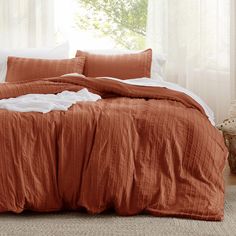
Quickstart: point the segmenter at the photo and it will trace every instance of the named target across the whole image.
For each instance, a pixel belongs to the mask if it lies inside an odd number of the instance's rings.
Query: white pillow
[[[69,43],[64,43],[62,44],[57,46],[53,48],[38,48],[18,49],[0,49],[0,83],[4,82],[6,77],[7,69],[7,60],[9,56],[21,57],[30,58],[54,59],[67,59],[69,56]]]
[[[151,72],[151,78],[154,79],[164,80],[165,67],[166,61],[166,56],[159,54],[153,53],[152,59]]]
[[[154,79],[163,80],[164,76],[164,72],[166,60],[166,57],[163,55],[158,54],[153,52],[152,58],[151,75],[151,79]],[[133,53],[137,53],[141,51],[122,50],[117,49],[105,50],[93,50],[95,49],[87,50],[88,49],[84,50],[84,51],[96,54],[107,54],[105,55],[114,54],[122,54]]]

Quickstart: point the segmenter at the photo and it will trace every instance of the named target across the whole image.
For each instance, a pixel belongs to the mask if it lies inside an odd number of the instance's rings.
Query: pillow
[[[151,75],[151,79],[154,79],[163,81],[166,61],[166,56],[162,54],[158,54],[154,52],[152,52],[152,56]],[[98,50],[90,49],[92,50],[87,50],[85,51],[93,54],[97,54],[114,55],[137,53],[141,51],[122,50],[118,49],[112,49]]]
[[[85,57],[81,56],[76,58],[68,59],[57,60],[49,59],[36,59],[28,58],[10,57],[8,58],[7,67],[7,71],[6,82],[13,82],[28,81],[37,80],[43,78],[55,77],[70,73],[77,73],[82,74],[84,66],[85,61]]]
[[[17,57],[32,58],[51,59],[68,59],[69,53],[69,45],[68,43],[64,43],[62,44],[57,46],[53,48],[40,48],[20,49],[16,50],[6,49],[0,49],[0,83],[5,81],[7,70],[7,58],[10,56]]]
[[[83,51],[77,50],[76,57],[80,56],[84,56],[86,57],[84,69],[84,75],[91,77],[103,77],[101,76],[113,77],[121,79],[129,79],[145,77],[150,77],[150,73],[152,60],[152,49],[148,49],[140,52],[133,53],[119,54],[99,54]]]
[[[151,72],[151,78],[154,79],[158,79],[163,81],[164,79],[165,68],[166,60],[166,56],[159,54],[153,53],[152,61]]]

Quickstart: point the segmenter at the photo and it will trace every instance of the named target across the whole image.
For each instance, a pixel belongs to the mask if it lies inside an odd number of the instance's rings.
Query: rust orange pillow
[[[152,49],[147,49],[147,50],[135,53],[125,54],[98,54],[77,50],[76,57],[84,56],[86,57],[84,69],[84,75],[90,77],[103,77],[101,76],[113,77],[121,79],[130,79],[144,77],[150,77],[151,72],[152,54]]]
[[[71,73],[81,73],[82,75],[85,61],[85,56],[80,56],[75,58],[69,59],[63,59],[59,60],[53,59],[38,59],[28,58],[12,57],[8,57],[7,68],[6,82],[14,82],[27,81],[38,80],[44,78],[55,77],[60,76],[64,74]]]

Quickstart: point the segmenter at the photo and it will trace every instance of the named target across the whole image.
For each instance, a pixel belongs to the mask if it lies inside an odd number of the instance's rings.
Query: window
[[[82,48],[89,48],[91,49],[96,48],[105,49],[109,48],[130,49],[141,49],[145,48],[146,25],[147,21],[147,12],[148,0],[72,0],[59,0],[56,5],[57,39],[60,41],[69,39],[72,46],[76,46]]]

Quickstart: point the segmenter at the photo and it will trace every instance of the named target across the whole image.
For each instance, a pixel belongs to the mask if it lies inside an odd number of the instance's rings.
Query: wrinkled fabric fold
[[[14,98],[0,99],[0,109],[5,109],[10,111],[25,112],[39,112],[46,113],[54,110],[58,110],[67,111],[71,106],[77,102],[82,101],[96,101],[102,98],[100,96],[90,92],[85,88],[77,92],[66,91],[56,94],[30,94],[24,95]]]

